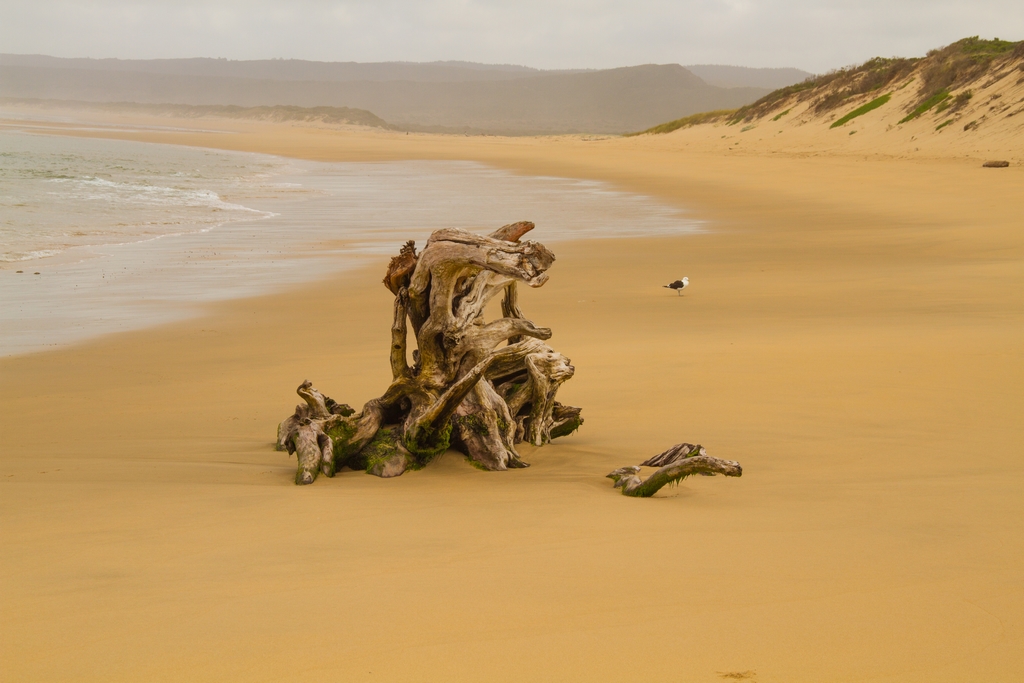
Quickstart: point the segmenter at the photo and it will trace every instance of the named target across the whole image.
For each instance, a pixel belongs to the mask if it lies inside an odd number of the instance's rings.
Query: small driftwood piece
[[[526,319],[518,307],[517,283],[541,287],[556,257],[540,243],[519,240],[535,226],[527,221],[506,225],[487,237],[452,228],[433,232],[421,254],[410,240],[390,262],[383,283],[395,297],[389,357],[393,380],[382,396],[367,402],[360,413],[320,393],[307,379],[297,390],[304,403],[279,426],[277,447],[298,455],[297,484],[311,484],[320,473],[330,477],[344,465],[386,478],[419,468],[450,447],[461,451],[482,469],[497,470],[526,467],[514,446],[524,440],[538,447],[576,430],[582,423],[581,410],[555,401],[557,389],[575,373],[569,359],[545,344],[553,332]],[[484,308],[498,294],[503,294],[501,318],[485,321]],[[416,348],[409,351],[410,332]]]
[[[736,477],[742,476],[742,468],[738,462],[710,457],[702,446],[682,442],[638,465],[618,468],[606,476],[613,480],[615,488],[620,488],[623,495],[638,497],[650,497],[667,484],[679,482],[689,476],[697,474],[708,476],[719,474]],[[641,479],[639,474],[642,466],[660,468],[645,479]]]

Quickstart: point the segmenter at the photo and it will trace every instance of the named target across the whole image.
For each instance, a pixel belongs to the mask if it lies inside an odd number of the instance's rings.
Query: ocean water
[[[602,182],[519,175],[471,162],[315,163],[262,155],[133,142],[0,132],[0,356],[54,347],[119,330],[135,329],[197,314],[204,303],[274,291],[378,259],[383,264],[409,238],[422,244],[433,230],[453,226],[486,233],[510,221],[533,220],[538,226],[529,237],[548,244],[564,240],[675,234],[700,230],[699,222],[650,197],[622,192]]]
[[[36,135],[3,134],[0,138],[0,262],[13,263],[54,256],[76,247],[135,242],[172,235],[205,231],[224,223],[269,215],[236,202],[264,193],[267,179],[282,172],[284,164],[268,157],[232,156],[184,148]],[[234,202],[221,198],[232,194]]]

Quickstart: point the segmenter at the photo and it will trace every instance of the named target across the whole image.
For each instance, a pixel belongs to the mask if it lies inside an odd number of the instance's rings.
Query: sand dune
[[[666,136],[599,140],[470,138],[232,123],[230,132],[64,131],[338,160],[473,159],[522,172],[600,179],[695,210],[710,230],[682,238],[577,242],[559,245],[550,283],[522,301],[530,318],[555,329],[555,341],[579,369],[562,396],[585,410],[579,433],[544,449],[523,449],[530,470],[480,473],[451,452],[423,471],[384,481],[351,471],[306,488],[291,485],[293,463],[270,448],[276,424],[295,404],[294,387],[307,376],[336,398],[357,405],[385,386],[390,300],[376,267],[298,291],[214,306],[203,319],[102,339],[67,350],[0,360],[0,522],[3,534],[0,661],[12,680],[607,681],[635,678],[696,681],[997,681],[1024,679],[1024,510],[1020,415],[1024,412],[1024,239],[1020,227],[1021,166],[985,170],[969,149],[931,147],[929,158],[901,159],[898,146],[806,154],[777,145],[723,153],[698,128]],[[602,475],[683,440],[699,441],[713,454],[743,462],[743,479],[700,478],[646,500],[622,498]],[[659,287],[681,274],[692,280],[684,298]],[[991,147],[1020,145],[1006,136]]]
[[[1024,163],[1024,43],[964,39],[920,59],[874,59],[858,67],[779,90],[752,105],[720,116],[711,123],[693,126],[684,119],[685,126],[670,134],[675,147],[713,152],[769,154],[838,154],[905,158],[938,157],[988,158]]]

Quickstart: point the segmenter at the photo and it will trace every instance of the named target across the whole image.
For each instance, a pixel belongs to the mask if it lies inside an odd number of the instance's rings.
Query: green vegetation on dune
[[[668,133],[678,129],[708,123],[723,122],[728,125],[744,124],[743,130],[748,130],[760,119],[771,116],[771,121],[777,121],[791,112],[797,104],[806,104],[806,111],[800,110],[801,114],[824,115],[845,106],[867,94],[885,90],[889,92],[846,114],[830,126],[834,128],[887,103],[893,93],[914,84],[917,90],[915,98],[908,106],[909,113],[899,123],[905,123],[935,108],[936,114],[947,110],[952,113],[965,106],[971,96],[969,90],[963,90],[992,70],[992,75],[1004,75],[1007,65],[1024,56],[1024,41],[986,40],[973,36],[929,52],[925,58],[874,58],[860,64],[809,78],[805,81],[776,90],[753,103],[731,111],[723,110],[701,113],[668,122],[631,135]],[[951,100],[951,92],[964,91]]]
[[[891,93],[887,93],[850,112],[831,124],[830,128],[835,128],[844,124],[851,120],[867,113],[887,103],[891,97]]]
[[[996,38],[989,40],[980,39],[979,36],[968,37],[953,44],[958,46],[963,53],[985,57],[996,56],[1004,54],[1013,50],[1022,43],[1019,41],[1007,41]]]
[[[900,123],[908,122],[937,106],[940,113],[952,104],[946,101],[951,91],[964,86],[985,74],[996,59],[1024,55],[1024,41],[1014,42],[997,39],[985,40],[973,35],[940,49],[930,51],[925,59],[920,72],[922,82],[919,91],[923,98],[917,105]],[[952,105],[954,110],[963,107],[971,96],[969,90],[957,96]]]
[[[777,90],[750,104],[736,110],[729,123],[750,123],[783,106],[808,102],[808,111],[813,114],[823,114],[831,111],[856,97],[885,88],[902,89],[915,82],[919,83],[919,91],[923,100],[916,107],[945,90],[950,91],[967,84],[984,73],[995,60],[1024,56],[1024,41],[986,40],[973,36],[932,51],[925,58],[873,58],[859,65],[841,69],[811,78],[801,83]]]
[[[812,108],[815,113],[822,114],[843,106],[852,99],[868,93],[872,93],[887,87],[909,74],[916,65],[917,60],[897,58],[875,58],[848,72],[841,72],[830,82],[821,84],[829,86],[830,90],[816,101]]]
[[[920,104],[909,114],[897,123],[901,124],[905,123],[921,115],[945,100],[950,96],[949,91],[944,89],[936,93],[929,97]]]
[[[780,104],[794,97],[797,103],[814,97],[809,109],[811,113],[819,114],[831,111],[852,98],[887,87],[891,83],[908,75],[918,60],[897,58],[874,58],[860,65],[835,71],[809,79],[805,82],[775,91],[755,102],[737,110],[730,122],[748,122],[766,115]]]
[[[736,110],[729,122],[730,126],[743,120],[749,120],[753,118],[758,118],[774,108],[776,104],[794,95],[816,88],[817,78],[811,78],[801,83],[795,84],[772,92],[752,104],[743,106]]]
[[[662,124],[642,131],[624,134],[624,137],[628,137],[646,134],[664,134],[672,132],[679,129],[701,124],[713,122],[723,119],[733,114],[735,110],[715,110],[691,115]]]
[[[1024,42],[1013,42],[998,40],[983,40],[976,36],[966,38],[940,49],[930,51],[925,59],[925,63],[921,73],[922,79],[921,92],[936,93],[944,89],[953,89],[956,84],[971,80],[984,72],[994,60],[1009,53],[1020,51]]]

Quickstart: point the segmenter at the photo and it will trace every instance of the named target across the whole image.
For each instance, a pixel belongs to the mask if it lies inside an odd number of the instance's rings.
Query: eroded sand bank
[[[975,161],[735,156],[673,149],[670,138],[592,141],[408,136],[254,126],[230,134],[151,132],[124,135],[324,159],[467,158],[531,173],[597,178],[698,209],[713,230],[679,238],[577,242],[559,245],[550,283],[524,296],[523,307],[579,369],[561,395],[585,410],[582,431],[545,449],[522,448],[530,470],[480,473],[451,452],[429,468],[388,481],[349,471],[302,489],[291,484],[293,463],[270,446],[277,423],[296,401],[293,388],[305,377],[339,400],[358,405],[385,387],[390,300],[375,268],[285,294],[216,305],[203,319],[104,338],[66,350],[0,360],[0,458],[2,666],[11,680],[482,681],[715,680],[798,681],[930,681],[1013,680],[1024,677],[1024,470],[1020,455],[1024,401],[1024,237],[1020,222],[1022,169],[982,170]],[[683,440],[699,441],[715,455],[743,462],[743,479],[699,478],[645,501],[622,498],[602,475]],[[693,284],[681,298],[658,286],[684,274]]]

